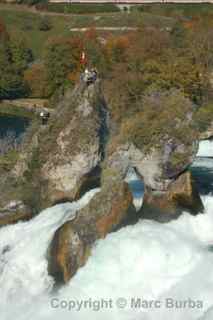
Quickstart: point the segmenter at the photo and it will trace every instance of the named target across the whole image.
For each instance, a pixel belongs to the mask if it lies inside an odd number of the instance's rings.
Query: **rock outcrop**
[[[200,140],[204,140],[211,139],[213,138],[213,122],[211,122],[207,128],[206,129],[206,130],[201,132],[200,135]]]
[[[118,138],[122,133],[122,129],[118,136],[111,134],[106,149],[106,144],[108,136],[108,114],[100,83],[98,79],[93,83],[88,84],[82,81],[78,84],[74,90],[68,90],[57,106],[47,126],[35,127],[32,134],[31,142],[21,154],[9,177],[14,187],[11,199],[11,192],[5,196],[5,190],[1,190],[0,206],[6,205],[5,198],[8,202],[14,199],[14,191],[17,199],[29,206],[35,212],[60,202],[71,201],[78,198],[86,191],[93,187],[97,187],[100,183],[101,169],[104,166],[113,172],[117,173],[121,179],[124,179],[129,167],[134,167],[144,181],[146,188],[158,192],[166,192],[173,181],[192,163],[197,152],[198,145],[193,134],[192,115],[193,108],[187,99],[181,97],[178,101],[183,106],[184,112],[177,113],[174,121],[175,133],[171,129],[160,132],[159,140],[155,138],[149,149],[142,143],[135,143],[141,140],[139,136],[135,140],[135,135],[145,134],[139,130],[135,134],[133,124],[133,135],[125,141]],[[182,128],[189,133],[187,139],[183,139]],[[165,101],[169,100],[167,96],[161,98],[161,110]],[[185,129],[190,126],[189,132]],[[140,128],[140,123],[135,122]],[[189,113],[184,115],[185,111]]]
[[[102,132],[106,126],[106,112],[105,105],[98,82],[86,88],[79,88],[70,98],[69,92],[63,101],[64,105],[59,105],[56,114],[55,118],[53,117],[40,143],[39,151],[40,167],[40,172],[45,185],[45,189],[43,195],[45,207],[64,200],[69,201],[75,199],[83,183],[85,183],[85,177],[100,164],[103,154],[103,143]]]
[[[76,217],[74,220],[67,222],[56,232],[50,246],[48,257],[48,268],[49,274],[55,278],[57,282],[67,282],[86,261],[89,256],[91,248],[95,241],[100,238],[104,238],[108,233],[114,231],[127,224],[136,222],[139,216],[137,214],[135,209],[132,204],[132,197],[127,184],[116,179],[112,179],[105,182],[100,192],[95,195],[87,206],[77,212]]]
[[[32,218],[32,213],[31,209],[24,204],[20,201],[12,200],[14,201],[10,201],[5,207],[1,208],[0,209],[0,227],[6,225],[15,223],[21,220],[30,220],[28,219]]]
[[[39,126],[35,124],[30,133],[30,141],[26,147],[20,154],[19,159],[9,175],[3,178],[8,186],[8,191],[2,187],[0,191],[0,206],[4,206],[15,198],[30,207],[36,213],[42,209],[61,202],[74,200],[91,187],[97,186],[99,179],[99,166],[104,154],[104,150],[105,140],[107,136],[107,112],[99,80],[88,86],[82,81],[74,90],[68,90],[52,115],[50,120],[47,126]]]
[[[16,222],[21,219],[26,219],[42,209],[58,203],[75,200],[81,197],[84,193],[92,188],[100,186],[101,190],[87,205],[76,213],[76,217],[71,221],[65,222],[56,232],[48,249],[48,270],[57,282],[66,283],[87,260],[94,242],[112,232],[128,224],[136,223],[140,217],[155,219],[159,221],[167,221],[178,216],[182,210],[187,210],[194,214],[203,211],[202,203],[196,190],[190,174],[184,172],[193,160],[197,152],[196,136],[193,135],[192,116],[181,111],[181,117],[176,113],[175,125],[176,132],[174,136],[172,126],[154,139],[155,143],[147,148],[140,140],[140,130],[135,133],[133,124],[133,134],[127,139],[120,139],[119,134],[115,136],[111,131],[108,136],[108,115],[99,80],[92,83],[81,82],[73,91],[68,90],[52,115],[48,125],[44,127],[35,127],[32,131],[31,141],[21,155],[11,173],[4,177],[5,187],[0,186],[0,205],[3,209],[2,218],[0,212],[0,225]],[[132,196],[127,185],[124,181],[130,167],[135,169],[138,175],[143,179],[146,191],[142,210],[137,213],[132,203]],[[16,206],[8,211],[6,209],[13,199],[17,199]],[[183,126],[190,134],[185,140],[181,131]],[[152,131],[159,133],[157,125]],[[188,103],[184,97],[180,103]],[[140,129],[141,123],[136,121]],[[184,107],[188,111],[188,104]],[[190,124],[190,131],[186,129]],[[165,115],[167,120],[167,111]]]
[[[198,214],[203,212],[204,208],[202,202],[191,173],[188,171],[181,175],[171,184],[166,192],[152,191],[154,190],[147,189],[144,196],[143,205],[140,211],[141,218],[146,219],[152,219],[161,222],[167,222],[178,217],[184,210],[194,215]]]
[[[66,283],[76,272],[86,262],[89,252],[90,247],[85,244],[80,237],[78,233],[74,230],[72,224],[71,220],[60,227],[56,232],[50,246],[48,257],[49,261],[48,266],[48,270],[49,274],[53,276],[57,283]]]
[[[154,90],[146,94],[142,97],[138,111],[125,118],[125,115],[119,127],[112,137],[108,151],[108,156],[115,162],[129,163],[130,166],[134,167],[143,179],[146,186],[153,190],[160,191],[166,191],[171,183],[176,180],[179,175],[185,171],[194,160],[198,150],[198,133],[194,121],[194,116],[196,109],[192,102],[180,91],[175,89],[169,91],[161,92]]]
[[[142,178],[147,188],[158,191],[167,191],[170,184],[175,181],[178,176],[192,163],[195,158],[198,149],[198,145],[195,141],[188,147],[180,144],[172,147],[172,142],[169,143],[162,143],[161,148],[153,148],[146,154],[132,143],[128,143],[118,146],[114,152],[110,153],[106,161],[108,163],[105,165],[120,173],[121,176],[124,177],[129,167],[134,167],[137,172]],[[178,152],[183,155],[182,161],[177,164],[173,159]]]

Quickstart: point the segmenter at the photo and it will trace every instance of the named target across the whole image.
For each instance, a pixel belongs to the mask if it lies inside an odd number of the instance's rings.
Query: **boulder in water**
[[[83,266],[88,256],[89,248],[82,240],[76,230],[73,229],[72,221],[68,221],[57,230],[51,243],[49,250],[49,255],[48,272],[53,276],[57,283],[66,283],[76,272],[81,266]]]
[[[143,219],[152,219],[161,222],[167,222],[178,217],[183,211],[187,211],[194,215],[203,212],[204,208],[202,201],[200,197],[191,173],[188,171],[181,175],[169,186],[168,191],[164,192],[157,192],[150,189],[146,189],[144,197],[143,204],[140,214]]]
[[[136,222],[138,216],[134,207],[132,204],[132,196],[126,183],[119,181],[113,181],[111,184],[109,180],[108,183],[104,185],[101,191],[95,195],[87,206],[78,211],[74,220],[67,222],[57,230],[50,245],[48,259],[48,266],[49,274],[53,276],[57,283],[66,283],[86,261],[89,256],[90,249],[96,240],[100,238],[104,238],[108,233],[116,230],[124,225]]]

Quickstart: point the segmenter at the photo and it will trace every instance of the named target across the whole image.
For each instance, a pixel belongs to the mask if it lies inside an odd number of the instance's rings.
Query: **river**
[[[109,234],[106,238],[97,242],[87,263],[66,286],[60,288],[57,292],[53,292],[53,279],[47,274],[47,262],[46,255],[47,249],[55,230],[68,219],[72,219],[75,215],[76,210],[84,206],[99,190],[92,190],[85,195],[78,202],[63,204],[47,209],[30,221],[4,227],[0,231],[0,320],[83,320],[87,319],[104,320],[197,320],[213,320],[213,253],[211,249],[213,242],[213,198],[212,193],[213,159],[208,158],[210,149],[204,150],[201,157],[197,158],[191,169],[197,181],[202,181],[199,186],[205,208],[205,214],[200,214],[195,217],[185,212],[177,220],[162,224],[152,221],[139,221],[135,226],[128,226],[115,233]]]
[[[30,124],[30,120],[28,118],[22,117],[11,116],[11,115],[0,114],[0,138],[3,138],[7,133],[8,132],[12,132],[14,133],[16,137],[18,137],[24,133],[26,129],[29,125]]]

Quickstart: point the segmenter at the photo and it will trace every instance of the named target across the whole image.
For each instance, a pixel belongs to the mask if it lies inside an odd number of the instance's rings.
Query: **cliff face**
[[[103,145],[102,132],[106,126],[106,111],[104,102],[101,93],[98,81],[97,83],[86,88],[80,88],[70,97],[68,92],[62,105],[58,106],[55,117],[52,118],[47,130],[43,132],[40,142],[39,150],[40,172],[45,185],[43,196],[44,201],[49,205],[66,200],[70,200],[75,199],[79,189],[84,181],[83,178],[99,165],[103,154]]]
[[[202,203],[190,176],[182,173],[193,160],[197,151],[196,136],[192,136],[184,141],[171,133],[159,141],[158,146],[154,145],[147,151],[146,145],[140,143],[136,145],[134,139],[123,142],[111,133],[108,134],[109,123],[108,113],[102,93],[99,79],[94,83],[88,85],[82,81],[72,92],[68,90],[52,115],[48,125],[44,127],[36,125],[32,128],[30,143],[26,144],[13,170],[2,177],[4,183],[0,187],[0,226],[30,218],[40,210],[58,203],[77,199],[89,189],[100,186],[101,190],[94,197],[87,206],[77,212],[74,220],[67,222],[58,229],[53,238],[48,251],[48,271],[59,282],[67,282],[86,261],[93,243],[99,239],[127,224],[132,224],[142,217],[165,221],[176,218],[183,208],[195,214],[203,210]],[[145,195],[143,209],[137,213],[132,203],[132,196],[124,180],[129,167],[134,167],[145,183]],[[182,125],[186,128],[186,122],[177,120],[180,131]],[[186,121],[191,125],[191,117],[186,117]],[[139,142],[141,137],[137,136]]]
[[[82,80],[73,91],[67,90],[51,117],[47,127],[37,126],[32,130],[31,142],[26,145],[11,173],[3,177],[5,184],[8,188],[1,187],[0,194],[0,207],[4,208],[12,201],[17,201],[28,208],[28,215],[55,204],[76,199],[89,189],[101,185],[107,185],[106,181],[115,181],[115,176],[119,181],[123,181],[129,167],[134,167],[144,181],[147,190],[154,190],[158,192],[167,192],[169,187],[194,159],[197,151],[196,136],[187,137],[186,142],[173,135],[173,130],[167,130],[167,135],[161,136],[158,145],[153,145],[147,152],[146,145],[140,143],[136,146],[135,141],[140,141],[140,130],[136,131],[137,137],[124,142],[112,135],[108,135],[109,121],[108,113],[102,93],[100,81],[96,79],[95,83],[87,84]],[[176,125],[176,132],[180,133],[181,129],[191,125],[192,117],[188,114],[183,120],[177,112],[175,121]],[[110,190],[105,189],[105,194]]]
[[[206,130],[200,133],[200,140],[203,140],[212,139],[213,135],[213,122],[210,122],[209,126],[206,128]]]
[[[124,117],[119,128],[110,142],[108,155],[113,166],[116,162],[130,163],[144,179],[145,185],[151,189],[159,191],[166,191],[171,183],[193,162],[198,149],[198,145],[196,141],[198,138],[198,133],[195,125],[193,116],[197,110],[192,102],[179,90],[171,90],[160,93],[157,91],[152,91],[144,95],[142,99],[138,102],[138,109],[128,117]]]
[[[74,89],[74,91],[68,90],[64,97],[58,105],[47,126],[35,125],[32,130],[30,142],[23,149],[15,166],[11,172],[1,177],[4,179],[4,186],[1,186],[0,195],[0,207],[4,208],[10,201],[20,201],[30,207],[32,212],[37,212],[43,208],[48,207],[56,203],[67,201],[71,201],[79,195],[79,190],[84,189],[85,182],[88,189],[96,186],[97,182],[92,173],[97,171],[104,152],[105,137],[107,136],[107,124],[106,126],[107,113],[104,100],[101,93],[100,83],[96,80],[96,84],[88,86],[83,82]]]
[[[194,215],[204,212],[204,208],[196,186],[192,176],[189,171],[182,174],[173,182],[169,186],[167,191],[162,193],[162,192],[147,189],[144,196],[142,208],[141,208],[139,213],[142,219],[148,219],[155,220],[159,222],[167,222],[174,219],[178,218],[184,210]]]
[[[146,187],[150,189],[163,192],[168,190],[170,184],[175,181],[178,176],[192,163],[196,155],[198,148],[198,144],[192,140],[191,145],[185,145],[181,143],[175,145],[171,142],[162,142],[160,147],[153,147],[148,153],[143,151],[143,148],[139,149],[132,143],[127,143],[122,145],[118,145],[115,151],[110,154],[106,160],[106,166],[111,168],[116,171],[120,172],[120,176],[124,177],[128,168],[133,166],[144,181]],[[177,163],[174,159],[178,152],[181,156],[181,160]]]

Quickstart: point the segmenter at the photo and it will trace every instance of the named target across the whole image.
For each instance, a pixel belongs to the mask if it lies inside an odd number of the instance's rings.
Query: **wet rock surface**
[[[10,173],[2,177],[7,188],[1,186],[0,191],[0,206],[4,206],[12,200],[14,196],[31,208],[36,214],[41,210],[57,203],[76,200],[85,191],[90,187],[97,186],[99,177],[93,173],[103,157],[105,141],[107,134],[107,111],[104,99],[102,95],[100,82],[97,80],[95,83],[88,86],[81,82],[74,90],[68,90],[58,104],[47,126],[35,126],[31,139],[26,147],[20,154],[18,160]]]
[[[12,200],[14,201],[10,201],[5,207],[1,208],[0,209],[0,227],[5,225],[12,224],[13,224],[21,220],[29,220],[33,215],[31,209],[24,204],[20,201]]]
[[[188,171],[178,177],[176,181],[171,184],[167,192],[158,192],[148,189],[145,193],[142,207],[140,211],[140,214],[143,219],[152,219],[161,222],[167,222],[171,220],[176,219],[184,210],[194,215],[204,212],[204,207],[195,183],[191,173]]]
[[[50,248],[48,256],[48,269],[50,274],[60,283],[67,282],[85,262],[88,258],[92,247],[94,243],[97,239],[104,238],[109,232],[113,232],[126,225],[136,223],[139,217],[132,203],[132,196],[126,183],[119,181],[112,183],[109,180],[103,187],[101,191],[95,195],[87,206],[77,212],[74,220],[65,223],[61,228],[57,230],[50,245]]]
[[[76,212],[76,217],[71,221],[65,222],[55,233],[49,247],[48,254],[48,270],[58,283],[66,283],[88,259],[92,247],[96,240],[105,237],[109,232],[113,232],[126,225],[136,223],[140,217],[165,222],[177,217],[184,209],[195,215],[203,210],[202,203],[191,176],[186,170],[193,161],[197,152],[196,136],[189,139],[187,143],[173,137],[167,136],[160,140],[158,146],[153,146],[148,150],[142,145],[137,146],[133,141],[121,142],[110,130],[110,121],[99,79],[92,84],[80,83],[73,91],[69,89],[59,103],[48,124],[44,127],[35,128],[31,141],[23,151],[11,173],[3,177],[4,185],[0,189],[0,226],[30,218],[41,210],[56,204],[79,199],[85,192],[97,186],[101,189],[84,208]],[[138,175],[143,180],[145,187],[144,203],[142,208],[138,213],[133,205],[132,195],[125,180],[129,168],[134,168]],[[188,125],[192,118],[187,116],[183,126]],[[177,121],[180,130],[183,122]],[[10,202],[17,198],[16,203]]]

